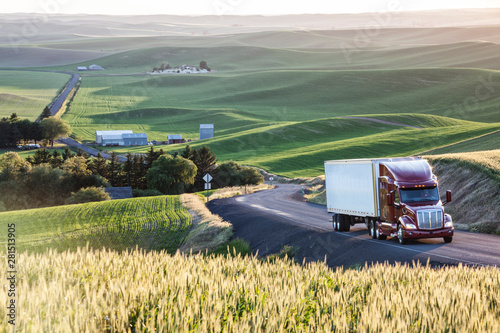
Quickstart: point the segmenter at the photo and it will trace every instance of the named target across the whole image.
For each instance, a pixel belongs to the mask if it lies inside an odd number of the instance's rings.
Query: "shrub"
[[[104,188],[88,187],[89,188],[84,188],[71,195],[71,197],[66,200],[66,204],[76,204],[81,203],[94,202],[110,200],[109,194],[105,192]]]

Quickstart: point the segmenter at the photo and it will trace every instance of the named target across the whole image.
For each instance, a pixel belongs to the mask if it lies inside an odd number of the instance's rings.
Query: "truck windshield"
[[[439,200],[439,196],[437,187],[432,188],[428,188],[408,189],[400,189],[401,202],[410,203],[414,202],[437,201]]]

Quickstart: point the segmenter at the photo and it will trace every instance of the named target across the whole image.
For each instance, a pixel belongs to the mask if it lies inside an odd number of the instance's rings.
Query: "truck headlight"
[[[452,221],[448,221],[445,223],[445,227],[450,228],[448,227],[453,227],[453,222]]]
[[[414,224],[410,223],[406,223],[405,226],[406,229],[417,229],[417,228]]]

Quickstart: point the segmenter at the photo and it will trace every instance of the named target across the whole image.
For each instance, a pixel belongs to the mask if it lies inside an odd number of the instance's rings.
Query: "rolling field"
[[[19,117],[34,120],[40,115],[45,107],[53,100],[69,79],[69,75],[54,73],[47,73],[20,71],[0,71],[0,103],[2,107],[0,109],[0,118],[9,116],[15,112]]]
[[[175,251],[189,231],[191,224],[191,217],[187,211],[181,204],[178,196],[161,196],[155,197],[138,198],[37,209],[0,213],[0,220],[3,226],[14,222],[16,229],[16,245],[19,251],[27,250],[31,252],[43,251],[47,248],[63,251],[69,249],[73,250],[80,246],[85,247],[87,243],[93,248],[106,248],[119,250],[132,249],[136,247],[149,250],[156,250],[165,249],[170,252]],[[0,246],[5,247],[7,234],[0,236]]]
[[[244,164],[259,166],[271,172],[287,176],[316,176],[322,173],[322,161],[326,159],[395,156],[415,154],[483,136],[489,138],[491,133],[500,129],[500,41],[494,27],[480,26],[473,15],[474,27],[448,28],[399,28],[388,26],[372,35],[366,45],[355,45],[357,29],[329,29],[299,30],[290,26],[290,18],[283,18],[274,31],[257,17],[241,19],[256,25],[242,26],[232,18],[218,22],[205,18],[208,25],[205,32],[186,17],[164,25],[140,19],[133,28],[125,18],[114,18],[107,24],[97,17],[90,25],[84,18],[68,24],[67,33],[79,36],[71,38],[63,32],[57,39],[53,34],[57,29],[57,23],[47,25],[46,40],[42,36],[23,46],[27,49],[39,48],[45,51],[69,50],[89,52],[87,60],[69,65],[61,52],[60,65],[44,69],[74,71],[77,65],[99,64],[107,69],[101,72],[84,72],[80,88],[64,118],[72,127],[74,136],[79,140],[94,141],[96,130],[130,129],[136,132],[147,132],[149,140],[166,141],[169,134],[182,134],[184,138],[196,140],[200,123],[215,123],[216,138],[192,145],[208,144],[222,161],[231,159]],[[166,61],[172,65],[197,65],[204,59],[215,72],[201,75],[131,75],[146,72]],[[341,119],[347,116],[364,116],[423,128],[400,127],[361,119]],[[311,24],[325,17],[308,16],[302,21]],[[337,24],[349,26],[354,18],[342,17]],[[184,145],[163,148],[171,152],[182,149]],[[147,147],[126,149],[134,152],[143,152]],[[229,35],[231,25],[237,29]],[[490,141],[478,145],[486,146]]]
[[[103,331],[110,332],[449,332],[498,332],[500,328],[500,312],[498,306],[498,295],[500,291],[500,271],[496,268],[456,266],[439,269],[417,265],[410,266],[379,264],[359,269],[328,268],[324,263],[318,262],[301,265],[289,260],[262,261],[252,257],[238,257],[191,255],[168,255],[162,251],[134,251],[122,253],[106,250],[82,250],[59,253],[52,251],[36,255],[20,255],[17,276],[17,302],[20,311],[15,328],[20,331],[55,332]],[[6,329],[7,307],[0,307],[1,324]],[[8,304],[7,288],[1,288],[0,302]],[[0,275],[1,280],[7,280],[7,271],[1,270]]]
[[[207,144],[215,151],[221,161],[231,159],[245,164],[259,166],[271,172],[287,176],[316,176],[322,173],[322,162],[326,159],[395,156],[414,154],[500,130],[500,101],[494,93],[473,105],[468,101],[473,98],[482,77],[500,82],[500,74],[491,71],[459,69],[412,69],[408,70],[325,71],[264,71],[252,73],[140,77],[86,77],[68,113],[62,117],[71,124],[76,138],[93,141],[95,130],[114,129],[131,129],[135,132],[147,132],[149,140],[166,141],[168,134],[182,134],[185,139],[197,139],[199,123],[215,123],[217,138],[192,144],[196,146]],[[385,121],[396,122],[424,128],[416,129],[376,123],[361,119],[338,119],[337,117],[354,115],[373,117]],[[183,145],[163,148],[170,151],[182,149]],[[126,149],[134,152],[145,151],[145,147]]]

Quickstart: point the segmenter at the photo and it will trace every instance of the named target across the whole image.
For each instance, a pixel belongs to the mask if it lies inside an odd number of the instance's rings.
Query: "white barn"
[[[96,131],[96,143],[102,146],[128,146],[143,145],[147,145],[147,133],[135,133],[131,130],[114,130],[112,131]]]

